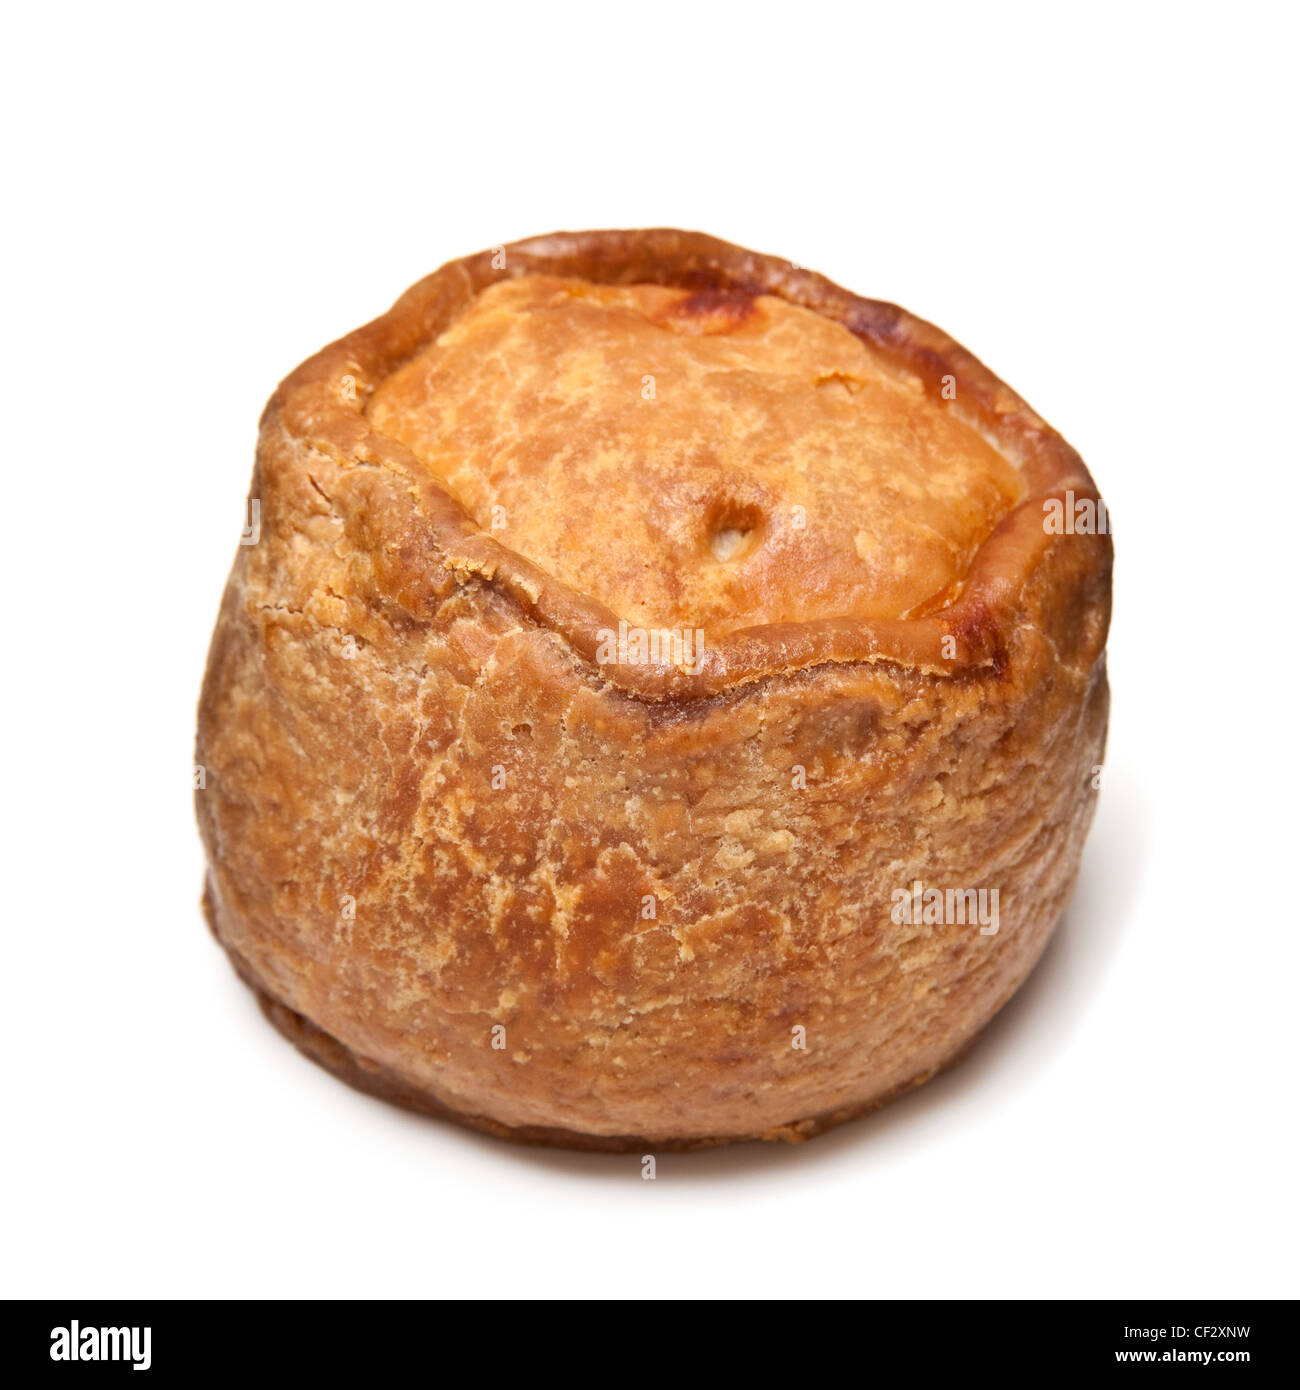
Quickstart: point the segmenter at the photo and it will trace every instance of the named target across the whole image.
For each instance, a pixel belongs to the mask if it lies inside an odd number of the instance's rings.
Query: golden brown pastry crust
[[[875,1105],[955,1058],[1028,974],[1069,896],[1093,806],[1092,774],[1104,744],[1111,551],[1108,535],[1049,533],[1044,501],[1097,496],[1080,458],[1013,393],[948,337],[895,307],[854,297],[819,276],[697,234],[668,231],[557,234],[451,263],[406,293],[389,313],[324,350],[284,382],[264,413],[251,496],[261,501],[261,540],[240,549],[216,629],[200,710],[198,756],[208,780],[197,796],[213,929],[283,1031],[346,1079],[410,1105],[527,1140],[599,1148],[691,1147],[755,1136],[798,1139]],[[737,627],[707,641],[698,667],[610,660],[603,635],[622,617],[483,531],[420,459],[366,416],[372,397],[494,282],[526,273],[615,285],[678,286],[707,297],[772,296],[841,324],[1017,465],[1025,494],[980,544],[961,581],[912,616],[840,616]],[[999,931],[894,922],[890,897],[913,884],[1000,889]]]
[[[839,323],[773,296],[697,292],[655,285],[614,286],[533,274],[491,285],[430,345],[376,386],[365,412],[376,428],[410,448],[499,542],[636,626],[701,628],[711,640],[740,628],[826,618],[902,617],[960,585],[975,551],[1021,496],[1020,476],[975,429],[927,398],[921,377],[876,353]],[[734,538],[721,556],[714,544],[724,530]]]

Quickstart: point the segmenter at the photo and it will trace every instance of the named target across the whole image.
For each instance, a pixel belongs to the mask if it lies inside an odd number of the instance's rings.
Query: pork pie
[[[1104,509],[1084,463],[1020,398],[945,334],[892,305],[856,297],[810,271],[699,234],[654,230],[554,234],[453,261],[408,291],[389,312],[312,357],[281,384],[262,417],[247,523],[213,638],[199,715],[195,796],[208,865],[205,905],[215,935],[273,1023],[311,1057],[365,1091],[511,1139],[592,1149],[679,1150],[751,1138],[802,1140],[921,1083],[959,1056],[1032,970],[1069,898],[1093,810],[1106,726],[1111,550]]]

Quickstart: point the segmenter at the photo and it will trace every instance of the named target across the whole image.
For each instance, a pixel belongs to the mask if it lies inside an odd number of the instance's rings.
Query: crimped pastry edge
[[[1002,669],[1011,630],[1026,618],[1019,601],[1023,582],[1053,545],[1069,547],[1070,562],[1058,568],[1058,591],[1110,570],[1110,536],[1053,536],[1044,531],[1043,503],[1066,493],[1096,499],[1096,485],[1077,452],[972,354],[942,331],[897,306],[853,294],[818,274],[700,233],[652,229],[552,233],[451,261],[404,293],[389,311],[317,353],[282,382],[263,414],[262,431],[282,429],[299,444],[323,451],[344,467],[364,466],[377,474],[389,526],[401,524],[409,549],[441,564],[394,562],[376,578],[387,594],[417,615],[440,600],[436,570],[485,583],[510,596],[530,618],[554,632],[608,684],[642,698],[706,699],[763,678],[829,663],[887,662],[932,675],[959,677]],[[900,619],[843,619],[759,625],[711,640],[694,672],[664,663],[599,662],[601,637],[621,616],[546,572],[484,531],[418,459],[398,441],[372,428],[363,411],[378,382],[426,347],[472,299],[491,283],[527,272],[571,276],[599,283],[647,283],[775,295],[832,319],[921,379],[929,396],[943,408],[941,378],[954,377],[961,414],[1017,465],[1028,493],[981,544],[956,599],[935,613]],[[1106,642],[1103,628],[1085,659],[1093,658]]]

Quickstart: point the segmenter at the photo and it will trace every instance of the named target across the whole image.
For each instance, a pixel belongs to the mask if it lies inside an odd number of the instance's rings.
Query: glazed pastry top
[[[638,284],[614,286],[543,274],[527,274],[489,286],[426,348],[379,383],[366,408],[373,426],[404,444],[498,541],[634,624],[703,628],[716,635],[756,625],[833,618],[898,618],[929,610],[955,595],[978,547],[1026,491],[1017,469],[946,404],[939,386],[887,360],[831,319],[772,296]]]

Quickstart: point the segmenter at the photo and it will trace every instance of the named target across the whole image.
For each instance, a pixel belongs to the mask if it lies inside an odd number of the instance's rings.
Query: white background
[[[1297,337],[1293,6],[1058,6],[364,5],[329,7],[24,7],[7,15],[0,99],[4,104],[5,684],[3,1289],[7,1295],[1295,1296],[1297,926],[1294,594]],[[209,634],[241,522],[258,415],[277,379],[450,257],[554,229],[652,225],[696,228],[816,267],[857,292],[902,303],[964,341],[1081,449],[1105,493],[1116,528],[1112,728],[1104,788],[1076,899],[1043,964],[967,1063],[900,1104],[807,1145],[660,1157],[657,1182],[642,1182],[637,1159],[521,1150],[385,1108],[308,1065],[265,1024],[203,925],[190,778],[194,710]]]

